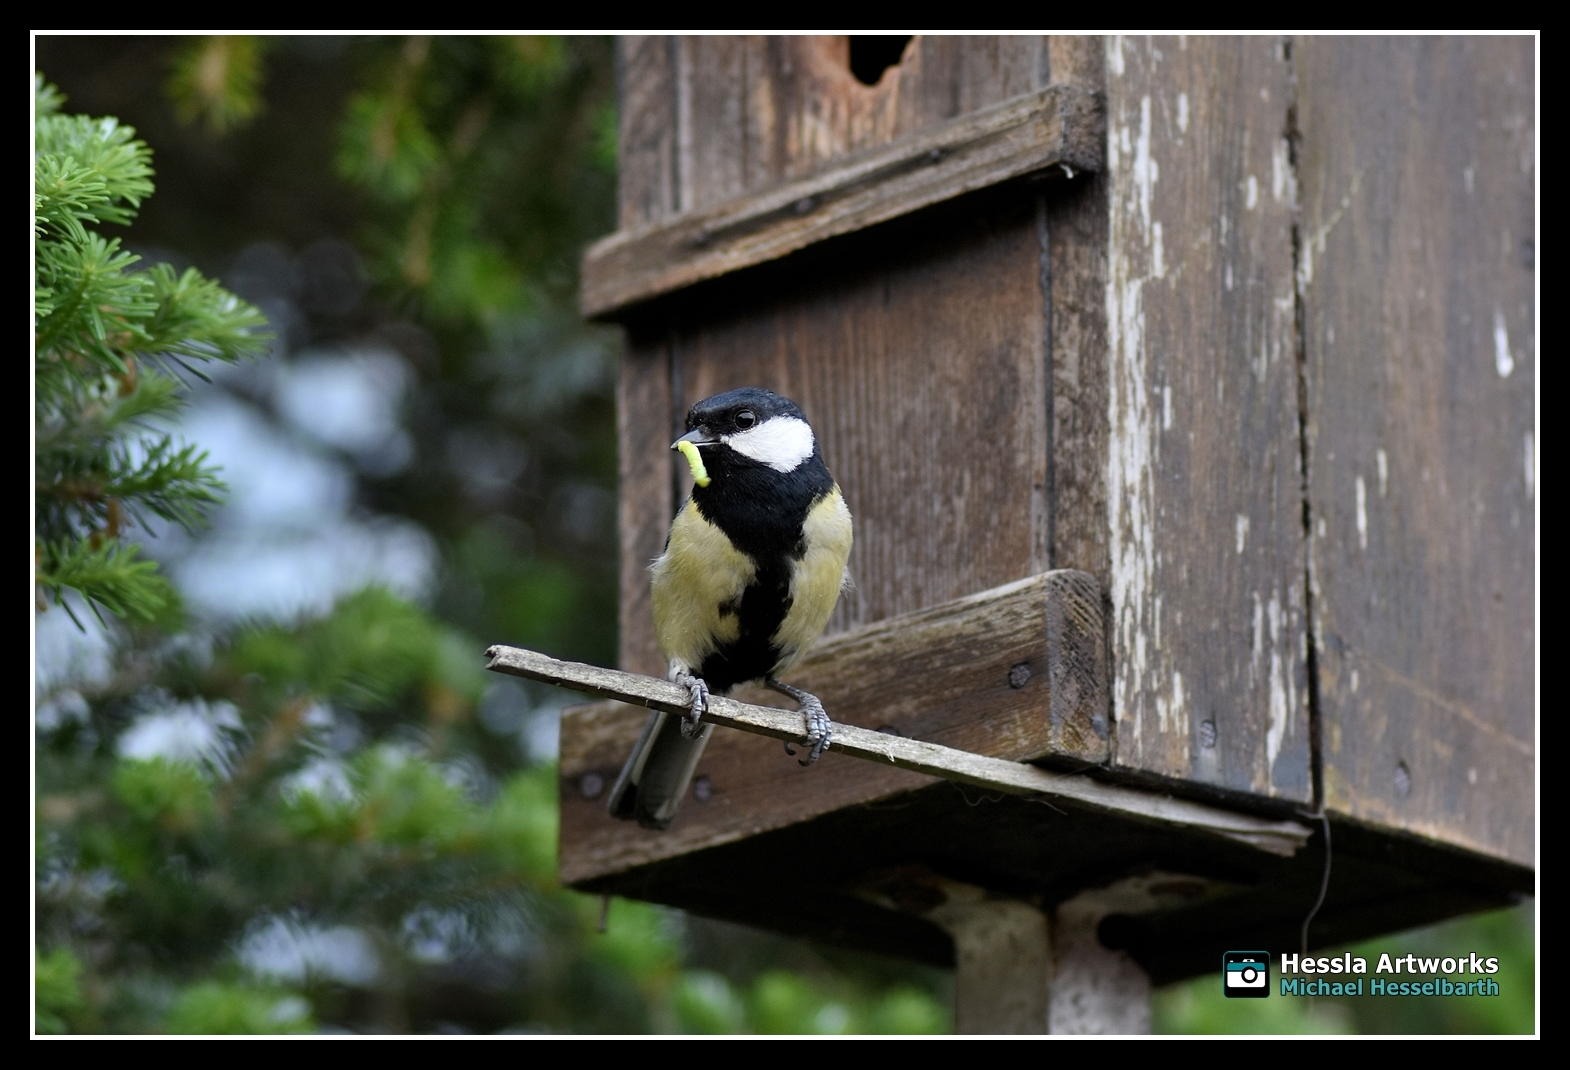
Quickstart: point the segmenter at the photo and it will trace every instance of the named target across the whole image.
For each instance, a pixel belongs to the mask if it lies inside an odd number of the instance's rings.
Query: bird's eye
[[[743,410],[738,412],[735,418],[735,424],[737,428],[744,431],[754,426],[757,422],[757,417],[751,410]]]

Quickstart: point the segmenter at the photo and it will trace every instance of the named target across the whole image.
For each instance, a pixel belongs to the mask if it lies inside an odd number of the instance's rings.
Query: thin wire
[[[1325,842],[1325,859],[1322,878],[1318,896],[1315,903],[1303,922],[1301,933],[1301,954],[1306,956],[1308,952],[1309,927],[1324,903],[1327,893],[1332,864],[1332,847],[1330,823],[1326,813],[1322,812],[1316,815],[1321,820]]]

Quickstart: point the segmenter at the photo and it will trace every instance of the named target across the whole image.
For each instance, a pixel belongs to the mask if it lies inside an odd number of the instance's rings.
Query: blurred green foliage
[[[455,724],[470,721],[481,688],[477,660],[446,657],[452,634],[422,611],[370,589],[345,600],[325,619],[241,628],[204,651],[170,651],[150,632],[127,644],[118,667],[140,686],[116,679],[42,734],[39,755],[39,915],[38,1004],[41,1028],[229,1033],[308,1030],[317,1017],[398,1032],[430,1023],[418,1002],[422,976],[498,945],[514,949],[507,967],[529,974],[493,1012],[492,1029],[522,1022],[557,1029],[634,1031],[651,1027],[653,1008],[677,975],[674,933],[653,908],[620,903],[605,937],[595,933],[598,902],[555,887],[555,772],[547,763],[490,778],[451,743]],[[210,730],[182,757],[137,758],[124,741],[170,710],[193,712]],[[324,931],[353,932],[370,951],[371,963],[355,988],[311,968],[310,940]],[[567,1001],[555,990],[570,979],[613,998]],[[380,990],[373,1005],[360,1006],[366,989]]]

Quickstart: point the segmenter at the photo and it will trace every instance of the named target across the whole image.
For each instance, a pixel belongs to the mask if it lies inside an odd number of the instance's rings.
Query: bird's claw
[[[809,748],[807,756],[799,762],[805,767],[817,761],[830,742],[832,724],[820,700],[808,692],[784,683],[771,676],[765,679],[767,686],[796,700],[805,720],[805,744]],[[785,741],[784,748],[787,754],[794,757],[797,752],[793,750],[790,741]]]
[[[802,766],[807,766],[820,759],[829,742],[834,726],[829,720],[829,711],[823,708],[823,704],[814,698],[801,704],[801,711],[807,721],[807,747],[812,748],[801,761]]]
[[[682,715],[680,727],[681,734],[688,739],[698,739],[702,732],[702,718],[707,709],[709,697],[709,689],[701,678],[685,673],[678,675],[675,681],[688,690],[690,698],[688,711]]]
[[[805,718],[807,756],[798,762],[803,766],[807,766],[817,761],[830,742],[832,730],[832,724],[821,702],[815,697],[808,695],[800,702],[800,711]],[[785,747],[786,753],[792,756],[796,754],[787,740]]]

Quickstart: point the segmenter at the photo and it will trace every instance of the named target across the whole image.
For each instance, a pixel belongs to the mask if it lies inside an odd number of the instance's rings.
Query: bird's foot
[[[698,739],[702,732],[702,718],[708,707],[709,689],[702,678],[686,673],[678,673],[673,680],[689,692],[690,699],[688,711],[683,715],[680,729],[683,736],[689,739]]]
[[[766,681],[770,688],[792,697],[798,702],[800,712],[804,715],[807,755],[798,763],[807,766],[817,761],[831,741],[832,724],[821,701],[809,693],[771,678]],[[790,741],[785,741],[784,747],[787,754],[793,756],[797,753],[792,747]]]

